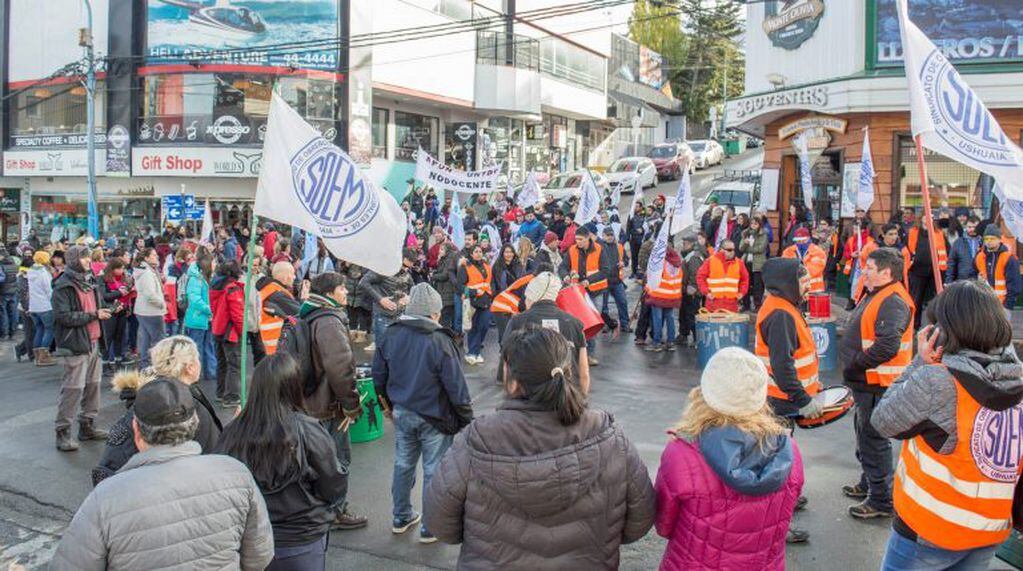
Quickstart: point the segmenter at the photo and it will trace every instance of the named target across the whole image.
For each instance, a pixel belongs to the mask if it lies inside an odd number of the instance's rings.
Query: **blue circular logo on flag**
[[[984,408],[979,411],[975,419],[970,444],[972,456],[978,469],[986,476],[998,482],[1015,482],[1023,455],[1023,438],[1020,431],[1023,426],[1023,405],[1018,405],[1007,410],[995,411]]]
[[[934,123],[937,135],[956,150],[971,159],[984,164],[1001,167],[1014,167],[1019,164],[1014,149],[994,117],[973,91],[961,78],[953,66],[939,51],[935,50],[925,60],[920,76],[926,101],[930,110],[929,118]]]
[[[293,190],[300,203],[314,218],[319,225],[321,238],[341,238],[351,236],[363,230],[374,218],[380,209],[379,197],[364,181],[357,165],[343,152],[324,138],[319,137],[311,141],[293,156],[290,163],[292,174]]]

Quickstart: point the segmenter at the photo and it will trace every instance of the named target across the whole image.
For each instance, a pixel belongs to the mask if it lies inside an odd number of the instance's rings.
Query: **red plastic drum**
[[[808,295],[808,304],[809,316],[812,318],[826,319],[831,317],[831,296],[827,293],[812,293]]]
[[[584,288],[580,285],[573,285],[565,288],[560,291],[556,300],[556,305],[562,310],[574,316],[582,322],[585,336],[587,340],[597,335],[604,327],[603,319]]]

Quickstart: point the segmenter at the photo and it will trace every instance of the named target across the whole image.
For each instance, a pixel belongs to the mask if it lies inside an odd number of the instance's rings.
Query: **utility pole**
[[[88,192],[88,234],[96,239],[100,238],[99,234],[95,155],[95,94],[96,86],[92,10],[90,0],[83,0],[87,19],[87,27],[80,31],[79,45],[86,49],[86,59],[87,71],[86,75],[87,115],[87,156],[88,174],[87,178]]]
[[[718,138],[722,138],[726,136],[727,122],[728,87],[729,71],[730,63],[726,57],[723,86],[723,101],[721,119],[721,132]]]

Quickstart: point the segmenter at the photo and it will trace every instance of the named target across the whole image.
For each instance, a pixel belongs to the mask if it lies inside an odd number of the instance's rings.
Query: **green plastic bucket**
[[[367,378],[356,379],[357,389],[360,395],[360,399],[363,412],[356,422],[350,426],[350,438],[353,443],[369,442],[381,438],[384,433],[384,419],[372,378]]]

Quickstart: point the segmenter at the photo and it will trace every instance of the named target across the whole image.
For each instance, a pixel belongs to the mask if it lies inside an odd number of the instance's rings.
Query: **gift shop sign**
[[[53,149],[51,150],[11,151],[3,153],[4,173],[8,176],[86,176],[88,172],[88,152],[84,149]],[[106,165],[106,149],[98,149],[95,155],[95,171],[97,175],[105,175]]]
[[[219,177],[257,177],[262,159],[262,150],[258,149],[190,148],[179,148],[178,149],[135,147],[132,153],[132,172],[134,176],[196,176]]]

